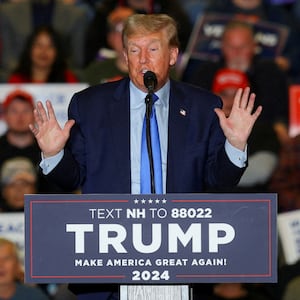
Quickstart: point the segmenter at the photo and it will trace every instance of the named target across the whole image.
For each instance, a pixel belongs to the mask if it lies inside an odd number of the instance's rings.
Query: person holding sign
[[[154,193],[199,193],[211,188],[219,189],[236,185],[247,166],[247,141],[253,127],[262,110],[261,105],[253,112],[255,95],[251,93],[249,88],[239,89],[235,97],[231,113],[227,118],[223,112],[221,98],[203,89],[169,79],[170,68],[177,62],[179,49],[176,22],[166,14],[134,14],[127,19],[123,32],[124,55],[128,66],[129,76],[120,80],[90,87],[74,95],[71,100],[69,108],[69,120],[62,129],[56,120],[55,113],[50,101],[46,101],[46,107],[39,101],[35,110],[35,124],[31,124],[30,128],[35,136],[41,149],[43,158],[40,165],[49,179],[57,183],[66,190],[72,191],[76,187],[80,186],[83,193],[129,193],[136,194],[153,192],[152,186],[154,173]],[[142,146],[143,126],[146,111],[145,122],[149,162],[143,160]],[[157,121],[159,141],[160,145],[148,144],[150,133],[154,133],[156,126],[147,126]],[[151,189],[142,190],[145,178],[150,172]],[[153,158],[159,156],[161,162],[157,165]],[[159,145],[161,150],[156,151]]]

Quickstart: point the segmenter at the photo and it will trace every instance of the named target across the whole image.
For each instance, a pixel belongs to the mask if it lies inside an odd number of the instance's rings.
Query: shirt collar
[[[147,94],[139,89],[134,85],[132,81],[130,81],[130,104],[131,108],[138,108],[145,104],[144,100]],[[168,80],[164,86],[159,90],[154,93],[160,98],[156,101],[155,105],[156,104],[157,105],[167,106],[169,101],[170,87],[170,81]]]

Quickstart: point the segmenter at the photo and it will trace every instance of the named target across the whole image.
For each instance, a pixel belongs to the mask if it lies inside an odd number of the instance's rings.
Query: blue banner
[[[25,276],[26,282],[44,283],[49,282],[144,284],[157,284],[211,282],[277,282],[277,262],[276,195],[272,194],[178,194],[156,195],[75,195],[25,195],[25,263]]]

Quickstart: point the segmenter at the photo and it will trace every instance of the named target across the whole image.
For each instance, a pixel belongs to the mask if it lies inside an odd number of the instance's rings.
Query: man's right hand
[[[68,120],[62,130],[56,118],[51,102],[48,99],[46,102],[46,110],[43,104],[39,101],[34,111],[35,123],[28,126],[34,135],[43,154],[44,158],[50,157],[55,155],[61,151],[65,146],[70,134],[70,131],[75,122],[74,120]]]

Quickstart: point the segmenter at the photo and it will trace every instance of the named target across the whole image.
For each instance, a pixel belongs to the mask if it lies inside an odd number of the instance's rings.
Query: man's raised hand
[[[253,113],[255,98],[255,94],[253,93],[250,94],[250,88],[246,87],[245,89],[238,89],[235,96],[232,108],[230,114],[227,119],[224,113],[220,108],[216,108],[215,111],[219,118],[220,125],[229,143],[233,146],[243,151],[244,151],[249,137],[253,127],[263,108],[260,105]]]
[[[43,104],[39,101],[34,111],[35,124],[30,124],[29,127],[34,135],[43,154],[45,158],[53,156],[60,152],[65,146],[70,134],[70,131],[75,122],[74,120],[68,120],[63,128],[61,128],[56,118],[54,110],[50,101],[48,99],[46,102],[46,110]]]

